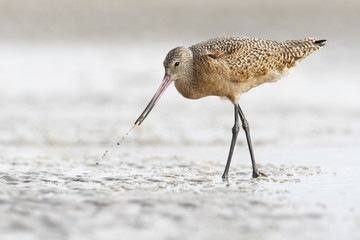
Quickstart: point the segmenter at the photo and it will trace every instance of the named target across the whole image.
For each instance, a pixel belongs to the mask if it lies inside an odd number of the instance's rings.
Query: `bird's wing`
[[[210,58],[218,64],[221,65],[226,65],[229,70],[229,80],[233,82],[242,82],[247,80],[252,75],[262,75],[266,73],[266,63],[271,60],[280,59],[280,51],[270,44],[271,41],[259,39],[242,37],[229,37],[225,38],[216,38],[195,45],[190,48],[196,57],[204,59]]]
[[[205,41],[189,47],[196,56],[208,55],[214,57],[218,57],[236,54],[240,54],[244,51],[251,54],[255,57],[264,54],[270,54],[274,55],[281,54],[286,58],[293,58],[297,60],[304,58],[313,52],[316,51],[325,45],[325,40],[318,40],[314,38],[306,38],[302,40],[274,41],[262,39],[243,37],[224,37],[220,38],[216,38]]]
[[[250,38],[242,37],[223,37],[221,38],[216,38],[205,41],[189,47],[196,57],[200,57],[206,55],[208,55],[212,57],[219,57],[226,54],[230,54],[239,50],[243,47],[244,41]]]
[[[270,71],[274,79],[281,75],[286,71],[294,66],[313,52],[321,48],[324,44],[325,40],[317,40],[314,38],[308,38],[301,40],[275,41],[261,39],[242,37],[227,37],[223,38],[215,38],[189,47],[197,58],[210,58],[220,64],[227,65],[231,74],[230,80],[236,82],[246,81],[248,78],[262,76],[266,74]]]

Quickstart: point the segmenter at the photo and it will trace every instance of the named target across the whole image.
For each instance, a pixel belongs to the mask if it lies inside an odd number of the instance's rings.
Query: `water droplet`
[[[138,126],[137,125],[133,125],[126,133],[120,140],[120,141],[117,142],[117,144],[119,147],[121,143],[125,140],[126,136],[128,136],[131,131],[136,127],[134,126]]]
[[[106,150],[103,155],[101,159],[103,160],[107,154],[108,152],[108,150]]]

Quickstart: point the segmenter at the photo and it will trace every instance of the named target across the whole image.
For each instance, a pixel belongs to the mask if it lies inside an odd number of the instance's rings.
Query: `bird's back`
[[[302,40],[275,41],[255,38],[241,37],[223,37],[221,38],[215,38],[194,45],[190,47],[195,56],[208,55],[212,55],[216,57],[227,55],[227,58],[231,56],[236,57],[240,60],[250,60],[254,60],[258,57],[266,56],[267,58],[272,57],[278,57],[278,60],[287,61],[296,61],[304,58],[313,52],[316,51],[325,45],[325,40],[318,40],[314,38],[306,38]],[[242,63],[246,64],[246,61]]]
[[[313,52],[321,48],[324,44],[325,40],[317,40],[314,38],[308,38],[301,40],[275,41],[261,39],[242,37],[223,37],[205,41],[189,47],[193,54],[195,73],[195,77],[199,82],[199,91],[212,92],[210,95],[224,96],[229,98],[232,102],[237,102],[241,94],[262,83],[275,81],[289,73],[294,66]],[[208,81],[212,81],[217,85],[211,86]],[[201,89],[202,84],[206,89]]]

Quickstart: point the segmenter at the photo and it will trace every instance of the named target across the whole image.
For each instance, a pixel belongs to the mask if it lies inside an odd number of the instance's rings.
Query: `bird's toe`
[[[253,172],[252,177],[254,178],[263,177],[267,177],[267,175],[262,172],[261,172],[257,170]]]

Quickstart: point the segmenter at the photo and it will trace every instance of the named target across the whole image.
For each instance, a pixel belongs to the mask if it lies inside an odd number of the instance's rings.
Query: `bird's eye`
[[[180,62],[178,61],[176,62],[175,62],[174,66],[176,67],[180,65]]]

